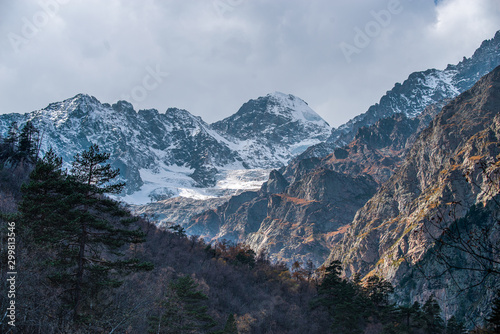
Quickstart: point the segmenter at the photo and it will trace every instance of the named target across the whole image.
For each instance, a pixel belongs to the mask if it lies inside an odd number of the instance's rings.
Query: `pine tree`
[[[36,164],[34,169],[31,173],[29,183],[22,186],[23,200],[19,205],[20,220],[25,223],[20,225],[20,228],[27,230],[37,242],[57,245],[56,241],[60,239],[65,231],[60,228],[69,217],[68,214],[67,202],[65,198],[69,193],[67,186],[67,177],[66,173],[62,171],[62,159],[57,156],[51,148],[40,161]]]
[[[369,298],[376,308],[381,308],[389,306],[389,296],[394,290],[394,289],[391,283],[375,275],[368,277],[365,283],[365,289],[367,293]]]
[[[110,156],[110,153],[101,153],[98,145],[94,144],[86,151],[75,155],[71,171],[72,176],[79,182],[87,186],[88,194],[89,196],[107,193],[114,194],[119,194],[123,189],[126,183],[119,183],[111,184],[112,181],[119,176],[119,169],[113,169],[109,163],[106,163]]]
[[[234,314],[230,314],[226,322],[224,329],[222,333],[225,334],[238,334],[238,331]]]
[[[6,146],[6,150],[8,155],[12,155],[15,151],[17,147],[18,139],[18,126],[17,122],[12,122],[9,128],[7,133],[7,137],[4,138],[4,145]]]
[[[418,328],[423,327],[420,320],[422,319],[422,313],[420,305],[417,301],[411,306],[399,306],[395,311],[395,312],[399,319],[398,322],[398,326],[401,333],[412,333],[412,328]]]
[[[325,274],[323,279],[318,288],[318,297],[313,301],[312,305],[313,307],[320,306],[326,307],[328,309],[329,313],[333,314],[334,312],[336,297],[339,288],[342,282],[342,280],[340,276],[341,272],[341,266],[339,261],[333,261],[325,270]]]
[[[333,333],[362,333],[362,329],[364,324],[364,313],[367,302],[363,296],[358,286],[341,278],[341,266],[339,261],[333,261],[326,269],[325,276],[318,288],[318,297],[312,303],[313,308],[320,306],[325,307],[330,315],[332,320],[332,324],[331,328]]]
[[[186,323],[188,316],[184,310],[180,301],[180,300],[170,286],[164,297],[157,304],[157,310],[159,311],[157,315],[151,315],[148,317],[149,323],[149,333],[162,334],[178,334],[185,333],[190,330],[186,325]]]
[[[445,333],[448,334],[463,334],[467,333],[465,327],[463,323],[458,321],[455,316],[452,316],[448,321],[446,325],[446,329]]]
[[[53,151],[49,151],[42,160],[38,162],[32,174],[30,183],[23,187],[24,196],[20,208],[20,219],[26,225],[30,225],[34,240],[48,248],[54,249],[52,258],[48,259],[52,272],[49,277],[53,284],[64,287],[67,292],[66,299],[73,312],[73,319],[82,321],[84,316],[96,311],[97,299],[100,292],[121,285],[120,276],[132,271],[153,269],[150,263],[142,263],[137,259],[124,259],[120,248],[129,243],[140,243],[145,240],[143,231],[129,227],[135,220],[118,203],[103,196],[107,193],[120,191],[124,184],[108,185],[119,173],[113,169],[106,162],[108,155],[99,153],[98,147],[94,144],[88,151],[76,156],[73,165],[73,175],[69,175],[61,170],[62,160],[55,155]],[[89,304],[94,305],[91,313]]]
[[[213,319],[207,312],[206,300],[209,299],[204,293],[198,290],[198,284],[189,276],[184,276],[179,278],[174,282],[170,284],[169,289],[165,297],[159,304],[160,313],[156,316],[149,317],[150,323],[150,333],[164,334],[205,333],[218,324]]]
[[[183,304],[184,308],[191,317],[190,326],[194,329],[208,330],[216,325],[215,321],[207,313],[208,308],[205,304],[205,301],[209,298],[202,292],[197,290],[198,284],[189,276],[185,276],[180,278],[172,284],[172,287]]]
[[[27,121],[27,122],[21,130],[19,137],[19,146],[18,150],[20,154],[31,159],[35,159],[36,154],[37,150],[37,144],[38,138],[35,137],[38,131],[34,126],[31,121]]]
[[[425,333],[430,334],[437,334],[442,333],[445,327],[444,322],[441,316],[441,309],[439,305],[435,299],[433,295],[431,295],[426,302],[422,307]]]

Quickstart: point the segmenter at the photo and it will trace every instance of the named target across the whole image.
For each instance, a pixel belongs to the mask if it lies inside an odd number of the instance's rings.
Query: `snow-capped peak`
[[[309,106],[305,101],[291,94],[286,94],[279,92],[275,92],[266,96],[266,97],[276,102],[276,105],[281,106],[278,108],[271,108],[270,111],[273,112],[279,112],[281,113],[286,112],[290,114],[294,120],[300,121],[306,123],[315,123],[320,126],[325,126],[329,127],[328,123],[324,120],[313,110]]]

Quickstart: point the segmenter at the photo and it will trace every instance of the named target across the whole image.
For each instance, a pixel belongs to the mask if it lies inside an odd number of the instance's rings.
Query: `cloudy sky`
[[[465,56],[470,57],[483,40],[492,38],[500,26],[500,0],[492,0],[425,0],[137,0],[60,0],[14,1],[0,0],[0,113],[18,112],[23,113],[42,108],[55,101],[60,101],[80,93],[92,94],[102,102],[112,103],[122,99],[130,101],[136,109],[155,108],[163,112],[169,107],[183,108],[211,123],[231,115],[246,101],[276,91],[293,94],[301,98],[334,127],[365,111],[396,83],[404,81],[411,72],[431,68],[444,69],[448,63],[457,63]]]

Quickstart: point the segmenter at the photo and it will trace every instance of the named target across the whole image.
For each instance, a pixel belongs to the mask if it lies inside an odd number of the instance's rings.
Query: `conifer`
[[[109,184],[119,175],[106,161],[109,155],[100,153],[97,145],[92,145],[90,149],[75,157],[71,175],[62,170],[62,160],[51,150],[36,165],[30,176],[30,182],[22,188],[24,194],[20,209],[20,220],[29,229],[34,240],[46,248],[52,250],[52,256],[47,261],[51,268],[49,278],[52,283],[65,288],[65,298],[69,306],[73,311],[73,319],[82,320],[97,309],[99,293],[104,290],[120,286],[122,275],[132,271],[153,269],[150,263],[141,263],[137,258],[125,258],[121,249],[124,245],[144,242],[144,232],[130,226],[136,220],[115,201],[105,197],[104,194],[118,192],[124,184]]]

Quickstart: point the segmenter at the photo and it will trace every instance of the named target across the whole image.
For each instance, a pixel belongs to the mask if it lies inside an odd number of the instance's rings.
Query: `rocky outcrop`
[[[259,200],[257,192],[245,192],[237,196],[233,196],[225,203],[214,209],[209,210],[199,215],[192,216],[187,228],[188,233],[201,236],[209,240],[227,240],[236,242],[244,240],[244,237],[249,233],[257,230],[259,222],[265,217],[265,201]]]
[[[142,216],[156,222],[157,226],[165,228],[175,225],[187,226],[190,220],[193,215],[200,214],[212,208],[223,204],[230,198],[226,197],[215,198],[202,200],[182,197],[176,197],[154,202],[147,205],[129,205],[130,210],[134,212],[134,214]]]
[[[369,176],[359,176],[353,177],[326,169],[318,169],[288,186],[281,193],[267,192],[247,192],[233,197],[226,203],[216,208],[194,216],[188,225],[187,232],[200,235],[212,241],[225,239],[248,244],[256,251],[266,250],[273,260],[289,263],[310,260],[317,265],[323,262],[335,242],[339,240],[346,224],[352,220],[356,211],[375,193],[378,184]],[[278,190],[278,187],[268,186],[275,184],[285,185],[287,181],[278,171],[273,171],[270,183],[262,188]]]
[[[455,300],[458,288],[450,287],[452,283],[466,286],[478,277],[472,272],[465,271],[454,277],[443,276],[436,282],[415,284],[415,276],[424,274],[430,276],[440,271],[445,272],[447,267],[437,260],[439,256],[431,252],[443,230],[449,228],[456,219],[464,217],[474,205],[492,206],[491,199],[499,190],[491,185],[491,178],[487,177],[499,166],[494,163],[500,150],[500,66],[493,71],[483,78],[471,89],[463,93],[445,107],[415,141],[400,168],[357,213],[340,243],[333,251],[328,262],[335,259],[343,261],[346,276],[357,272],[364,276],[377,273],[392,281],[397,287],[397,292],[408,299],[422,301],[431,293],[436,294],[450,313],[465,312]],[[463,263],[474,260],[467,254],[450,254],[462,258]],[[475,300],[478,306],[475,310],[479,313],[486,300]],[[487,173],[482,172],[483,161],[491,170]],[[495,224],[496,220],[491,218],[485,224]],[[482,290],[482,296],[492,295]],[[498,211],[498,206],[490,211]],[[438,219],[439,227],[434,223]]]
[[[274,193],[279,193],[277,194],[284,192],[287,187],[289,183],[279,171],[275,170],[272,170],[269,176],[268,182],[267,180],[261,187],[261,192],[273,194]]]
[[[388,180],[389,178],[400,165],[403,160],[408,148],[415,139],[417,134],[430,123],[431,118],[440,110],[441,105],[432,105],[415,118],[409,118],[403,114],[397,114],[387,118],[379,120],[373,126],[360,128],[353,141],[348,145],[341,148],[336,148],[333,153],[322,159],[322,164],[333,170],[354,175],[370,175],[380,184]]]

